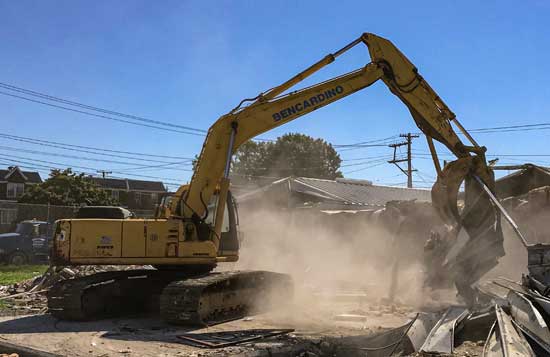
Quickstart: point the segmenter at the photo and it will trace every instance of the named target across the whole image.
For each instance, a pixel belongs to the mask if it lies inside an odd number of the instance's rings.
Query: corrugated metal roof
[[[105,178],[91,177],[90,179],[100,186],[107,189],[116,189],[120,190],[141,191],[166,192],[166,189],[161,181],[147,181],[139,180],[123,179]]]
[[[430,190],[424,189],[412,189],[400,187],[382,186],[361,182],[353,183],[350,179],[343,182],[328,180],[300,177],[292,180],[292,190],[304,193],[317,190],[321,193],[331,197],[335,200],[351,204],[364,205],[385,205],[388,201],[397,200],[411,200],[415,199],[418,201],[431,202],[431,194]]]
[[[523,164],[520,169],[510,174],[496,180],[495,187],[496,193],[499,198],[503,198],[525,194],[531,190],[536,188],[550,185],[550,170],[546,169],[546,168],[531,164]]]
[[[256,196],[276,189],[276,187],[286,186],[292,192],[309,196],[313,199],[328,202],[336,202],[347,205],[366,206],[384,206],[388,201],[399,200],[415,200],[423,202],[431,202],[431,191],[427,189],[420,189],[373,185],[370,181],[348,179],[340,181],[328,180],[302,177],[294,178],[289,177],[275,181],[270,184],[263,187],[237,196],[239,202],[244,201],[253,200]]]

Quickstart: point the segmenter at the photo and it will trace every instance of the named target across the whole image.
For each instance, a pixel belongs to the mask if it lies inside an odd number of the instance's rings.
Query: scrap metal
[[[455,329],[468,315],[468,309],[464,307],[452,306],[444,314],[430,332],[419,351],[430,353],[452,353],[454,346]]]
[[[508,295],[508,299],[510,306],[511,315],[516,326],[524,333],[550,354],[550,332],[544,318],[531,301],[522,294],[511,290]]]
[[[287,334],[296,331],[293,329],[249,329],[251,330],[227,331],[207,333],[188,333],[176,336],[184,341],[183,343],[198,347],[209,348],[221,348],[261,339]]]
[[[510,357],[517,356],[534,357],[535,355],[530,346],[521,333],[515,328],[510,316],[506,314],[500,306],[495,305],[495,310],[497,319],[493,325],[485,346],[484,345],[483,357]]]

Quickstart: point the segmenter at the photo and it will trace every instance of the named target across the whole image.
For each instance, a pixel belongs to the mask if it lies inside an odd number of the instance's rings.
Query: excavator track
[[[164,288],[160,302],[160,309],[161,317],[168,323],[190,325],[211,325],[244,317],[248,314],[263,312],[290,300],[293,293],[293,283],[289,275],[265,271],[229,271],[225,272],[213,273],[203,277],[174,281]]]
[[[48,292],[47,296],[49,313],[62,320],[77,320],[81,321],[118,316],[125,314],[140,313],[155,310],[155,304],[158,312],[158,297],[164,287],[174,280],[186,277],[186,275],[178,272],[145,269],[141,270],[133,270],[106,272],[99,273],[84,277],[61,281],[53,285]]]
[[[264,271],[235,271],[205,274],[204,270],[192,270],[182,271],[143,269],[99,273],[84,277],[61,281],[53,285],[48,292],[48,311],[58,319],[82,321],[124,316],[149,312],[158,314],[160,309],[161,317],[169,323],[192,325],[210,325],[243,317],[247,314],[264,311],[270,307],[270,301],[273,296],[278,296],[282,301],[289,300],[292,295],[293,287],[291,279],[288,275]]]

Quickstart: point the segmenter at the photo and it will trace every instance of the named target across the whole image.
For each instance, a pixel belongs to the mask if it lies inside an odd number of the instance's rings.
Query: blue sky
[[[467,129],[550,122],[550,4],[546,1],[416,1],[370,2],[364,1],[158,1],[5,1],[0,1],[0,82],[87,104],[176,124],[206,129],[221,115],[233,108],[241,99],[251,97],[284,81],[330,52],[335,51],[365,32],[371,32],[390,39],[415,63],[424,77],[447,103]],[[201,137],[129,125],[83,115],[0,95],[0,133],[107,149],[172,156],[191,157],[198,153],[203,142]],[[274,138],[286,132],[299,132],[324,139],[334,144],[346,144],[389,137],[401,133],[418,131],[405,107],[380,82],[370,88],[265,134],[263,138]],[[102,162],[97,160],[125,161],[106,157],[32,145],[0,138],[0,157],[4,163],[24,160],[14,156],[128,173],[128,177],[139,174],[166,178],[175,183],[188,181],[191,172],[178,169],[127,170],[144,162],[128,160],[128,164]],[[486,146],[490,155],[548,154],[548,130],[473,134],[479,143]],[[347,177],[372,180],[382,184],[401,184],[407,179],[390,163],[372,167],[371,157],[391,156],[390,148],[370,147],[340,152],[345,164],[365,163],[342,168]],[[365,46],[359,46],[304,83],[311,84],[363,66],[370,60]],[[420,174],[414,178],[418,186],[428,186],[435,175],[431,161],[417,155],[413,162]],[[550,165],[550,157],[501,156],[500,163],[519,163],[527,161]],[[428,152],[424,138],[414,140],[414,153]],[[13,148],[44,151],[49,155],[16,152]],[[50,155],[53,153],[94,158],[89,160]]]

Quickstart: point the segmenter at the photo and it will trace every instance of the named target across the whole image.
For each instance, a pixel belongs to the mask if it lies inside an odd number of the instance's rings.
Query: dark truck
[[[17,224],[16,231],[13,233],[0,234],[0,262],[4,262],[9,264],[18,265],[30,263],[39,263],[48,262],[49,258],[49,241],[51,234],[51,224],[45,221],[31,220],[26,220]]]

